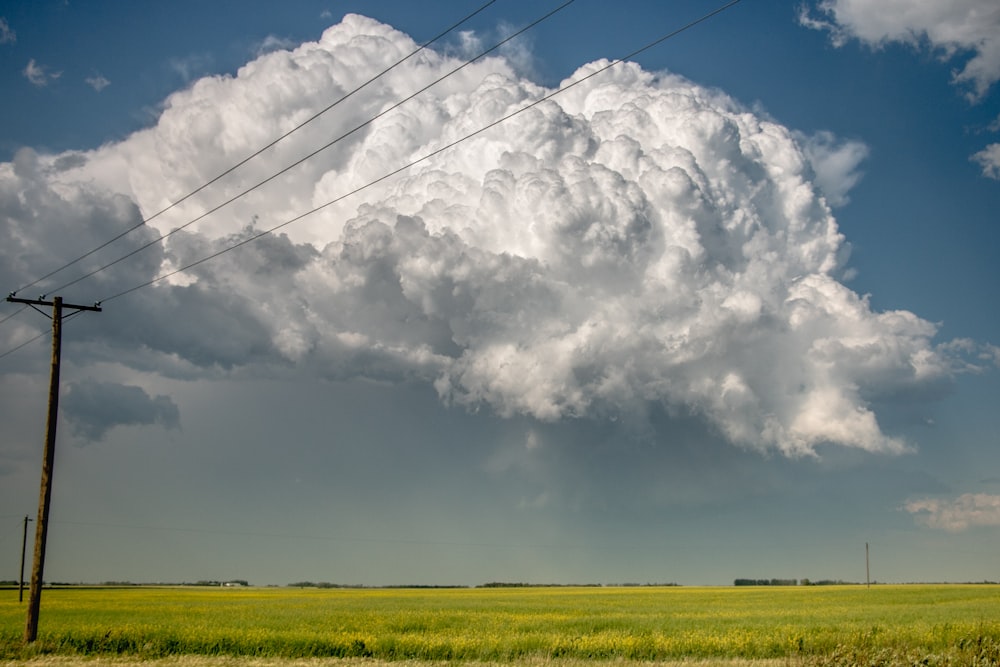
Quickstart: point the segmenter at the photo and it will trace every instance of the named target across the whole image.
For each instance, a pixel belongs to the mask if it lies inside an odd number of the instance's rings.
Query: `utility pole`
[[[866,541],[866,587],[870,590],[870,577],[869,556],[869,545]]]
[[[19,603],[23,602],[24,576],[24,569],[26,549],[27,527],[28,522],[32,520],[25,514],[23,528],[22,547],[19,586]]]
[[[61,297],[54,297],[52,301],[41,299],[19,299],[12,294],[7,297],[7,301],[26,304],[43,313],[35,306],[52,306],[52,345],[50,379],[44,453],[41,474],[40,497],[35,539],[34,556],[29,593],[29,600],[24,638],[25,643],[31,643],[36,640],[42,583],[49,513],[52,489],[52,479],[58,410],[63,309],[71,309],[75,311],[102,311],[98,303],[91,306],[64,304]]]

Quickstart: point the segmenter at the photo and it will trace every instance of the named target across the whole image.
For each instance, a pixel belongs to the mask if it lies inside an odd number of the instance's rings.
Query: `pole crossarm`
[[[54,306],[54,302],[46,300],[43,297],[38,299],[26,299],[15,297],[13,292],[6,297],[6,301],[10,302],[19,303],[31,306]],[[70,304],[63,302],[62,309],[72,309],[80,311],[88,311],[103,312],[99,302],[92,305],[84,305]]]

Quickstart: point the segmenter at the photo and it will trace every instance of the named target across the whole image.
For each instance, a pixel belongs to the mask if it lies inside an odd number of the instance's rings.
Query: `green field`
[[[903,664],[994,665],[1000,663],[1000,587],[991,585],[877,586],[867,590],[864,586],[691,588],[684,587],[590,588],[376,589],[71,588],[44,590],[37,643],[22,647],[25,605],[17,601],[17,590],[0,590],[0,661],[53,655],[151,659],[175,655],[287,658],[350,657],[382,661],[527,662],[540,660],[571,663],[581,660],[649,661],[704,659],[777,659],[798,664]]]

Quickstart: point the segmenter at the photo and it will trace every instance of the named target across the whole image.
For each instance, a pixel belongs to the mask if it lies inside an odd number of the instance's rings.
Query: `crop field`
[[[149,660],[181,656],[203,656],[206,664],[308,664],[306,658],[335,658],[370,663],[428,661],[577,665],[584,661],[613,661],[617,664],[656,661],[760,661],[773,664],[836,665],[871,664],[1000,665],[1000,585],[880,585],[867,589],[862,586],[691,588],[671,587],[417,589],[175,588],[136,587],[47,589],[43,592],[38,641],[24,648],[22,640],[26,603],[18,603],[16,590],[0,590],[0,664],[75,659]]]

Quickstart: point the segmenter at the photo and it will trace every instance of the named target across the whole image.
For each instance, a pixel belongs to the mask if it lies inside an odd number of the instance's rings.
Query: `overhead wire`
[[[42,331],[12,348],[0,354],[1,359],[52,333],[50,328]],[[63,324],[85,311],[79,310],[75,310],[64,315],[62,319]],[[46,317],[52,318],[50,315],[32,305],[30,307],[39,312]],[[30,306],[26,306],[15,313],[16,314],[22,312]]]
[[[67,269],[147,224],[220,180],[317,119],[382,77],[389,72],[424,50],[474,17],[498,0],[489,0],[477,9],[438,34],[420,45],[408,54],[299,124],[195,189],[153,214],[98,246],[14,291],[10,294],[16,294],[37,284]],[[73,282],[51,291],[57,291],[84,278],[80,278]]]
[[[115,260],[101,266],[75,279],[50,290],[50,292],[61,291],[111,267],[141,252],[207,217],[275,179],[350,136],[423,93],[429,89],[479,60],[572,4],[576,0],[567,0],[554,9],[470,59],[406,97],[398,101],[362,123],[261,181],[249,187],[184,224],[138,247]]]
[[[568,90],[577,86],[706,21],[738,4],[742,0],[732,0],[711,11],[584,76],[456,140],[323,204],[193,262],[102,299],[97,303],[106,303],[152,285],[189,270],[277,231],[345,199],[370,188],[414,166],[432,158],[519,115]],[[2,358],[44,336],[46,331],[6,352],[0,354]],[[558,11],[574,0],[570,0],[552,12]]]
[[[349,131],[262,181],[243,191],[181,226],[146,243],[118,258],[58,287],[50,289],[49,292],[61,291],[117,264],[162,241],[177,232],[199,221],[271,181],[360,130],[461,70],[476,62],[570,5],[576,0],[567,0],[531,23],[467,60],[457,67]],[[12,293],[26,289],[54,275],[102,249],[211,185],[303,127],[438,40],[497,1],[491,0],[472,13],[426,42],[409,54],[280,137],[211,180],[148,218],[96,248]],[[191,268],[246,243],[244,242],[209,257],[111,297],[116,298]],[[46,335],[46,330],[0,355],[1,359]],[[9,319],[24,311],[22,309],[4,319]],[[256,240],[260,234],[248,240]],[[267,233],[273,232],[276,228],[269,229]]]
[[[527,111],[662,43],[700,24],[738,4],[742,0],[731,1],[651,42],[560,88],[458,139],[350,191],[314,208],[193,262],[128,289],[102,299],[99,303],[106,303],[189,270],[301,220],[345,199],[370,188],[416,165],[426,161]]]
[[[21,314],[29,306],[23,305],[19,309],[15,311],[0,319],[0,325],[17,316]]]
[[[0,354],[0,359],[1,359],[13,353],[49,333],[50,331],[46,330],[35,336]],[[0,325],[16,317],[28,309],[29,309],[29,305],[22,305],[20,308],[0,319]]]
[[[51,330],[46,329],[33,337],[2,353],[0,353],[0,359],[1,359],[23,348],[37,340],[51,333]]]
[[[5,316],[0,321],[0,326],[9,321],[22,314],[25,310],[29,309],[27,305],[22,305],[21,307]],[[13,295],[13,293],[10,294]]]

